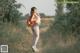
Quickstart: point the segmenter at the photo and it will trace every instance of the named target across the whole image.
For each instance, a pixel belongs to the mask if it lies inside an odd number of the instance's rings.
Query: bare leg
[[[33,29],[33,43],[32,47],[36,50],[38,50],[37,47],[36,48],[39,38],[39,26],[34,26]]]

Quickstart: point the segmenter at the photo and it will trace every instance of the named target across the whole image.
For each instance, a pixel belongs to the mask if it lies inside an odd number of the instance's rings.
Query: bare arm
[[[37,14],[35,14],[36,20],[37,18],[36,23],[40,24],[41,23],[41,19],[39,15]]]

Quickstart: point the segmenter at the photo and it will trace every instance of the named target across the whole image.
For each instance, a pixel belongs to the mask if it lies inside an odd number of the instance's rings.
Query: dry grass
[[[43,17],[42,22],[40,28],[40,35],[41,33],[39,42],[38,46],[40,50],[40,52],[38,53],[79,53],[80,51],[79,52],[80,46],[79,48],[78,38],[75,37],[71,35],[71,36],[66,37],[65,41],[64,39],[62,39],[61,35],[57,34],[55,34],[51,33],[52,34],[48,35],[49,33],[47,33],[48,30],[52,24],[53,20],[50,18],[51,19],[47,18],[44,19]],[[24,22],[20,22],[18,26],[16,26],[12,24],[2,24],[0,27],[0,44],[8,44],[9,46],[9,53],[33,53],[31,48],[32,40],[32,33],[30,29],[30,28],[27,27]]]

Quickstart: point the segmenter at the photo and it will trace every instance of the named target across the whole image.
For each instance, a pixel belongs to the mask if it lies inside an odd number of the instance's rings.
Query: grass
[[[65,40],[61,35],[62,34],[59,34],[55,33],[55,34],[51,31],[49,29],[52,24],[53,20],[48,18],[44,18],[46,19],[42,19],[42,22],[40,26],[40,39],[38,45],[38,46],[40,50],[40,52],[38,53],[79,53],[80,51],[80,45],[79,38],[74,36],[66,36]],[[31,48],[32,40],[32,33],[30,28],[26,26],[27,25],[23,22],[20,22],[17,26],[12,24],[4,23],[5,24],[0,24],[0,45],[4,44],[8,44],[9,46],[9,53],[33,53]]]

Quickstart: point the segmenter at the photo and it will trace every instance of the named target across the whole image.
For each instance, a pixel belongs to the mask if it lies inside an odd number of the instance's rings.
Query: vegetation
[[[58,5],[57,14],[55,18],[55,21],[53,25],[54,29],[52,30],[57,30],[58,34],[59,32],[63,34],[63,36],[66,35],[75,34],[75,35],[79,34],[80,24],[79,25],[80,21],[78,20],[80,20],[79,16],[80,18],[79,12],[80,12],[79,8],[80,10],[80,3],[79,5],[80,1],[79,0],[79,3],[73,3],[75,4],[69,3],[67,3],[67,9],[71,12],[63,13],[63,9],[62,11],[63,7],[63,3],[59,4]],[[71,0],[73,1],[75,0]]]
[[[1,13],[0,17],[0,21],[5,22],[9,22],[16,23],[22,15],[22,13],[21,13],[16,9],[20,8],[21,4],[16,4],[16,1],[14,0],[0,0],[0,15]]]
[[[47,18],[40,18],[42,19],[41,22],[42,22],[40,26],[40,38],[38,46],[40,50],[40,52],[38,53],[79,53],[80,51],[80,26],[79,22],[80,24],[80,1],[78,0],[68,0],[71,1],[79,1],[79,5],[78,3],[73,4],[67,3],[67,7],[66,5],[67,8],[70,12],[63,13],[63,4],[65,3],[58,3],[58,2],[62,2],[64,0],[58,0],[56,1],[57,3],[57,7],[56,11],[57,13],[55,17]],[[16,9],[20,8],[21,4],[16,4],[16,1],[14,0],[0,0],[0,45],[5,44],[3,45],[8,44],[9,46],[9,53],[33,53],[31,48],[32,40],[32,33],[30,28],[28,27],[27,26],[25,20],[26,19],[25,16],[22,16],[22,13],[21,13]],[[18,25],[13,25],[16,23]]]
[[[48,32],[45,39],[47,39],[42,41],[46,42],[45,44],[49,45],[51,46],[45,47],[49,49],[45,49],[46,52],[44,53],[76,53],[80,52],[79,49],[80,49],[79,44],[80,46],[80,23],[79,25],[80,21],[79,22],[80,18],[80,12],[79,14],[80,10],[79,11],[80,8],[80,0],[66,0],[69,1],[78,1],[79,3],[73,3],[75,4],[69,3],[67,3],[67,9],[71,12],[68,12],[64,13],[63,11],[63,7],[64,3],[58,3],[64,0],[57,0],[58,4],[57,2],[57,11],[56,9],[57,15],[55,17],[55,22],[54,20],[53,24],[47,32]],[[46,40],[49,41],[49,43],[47,43]]]

